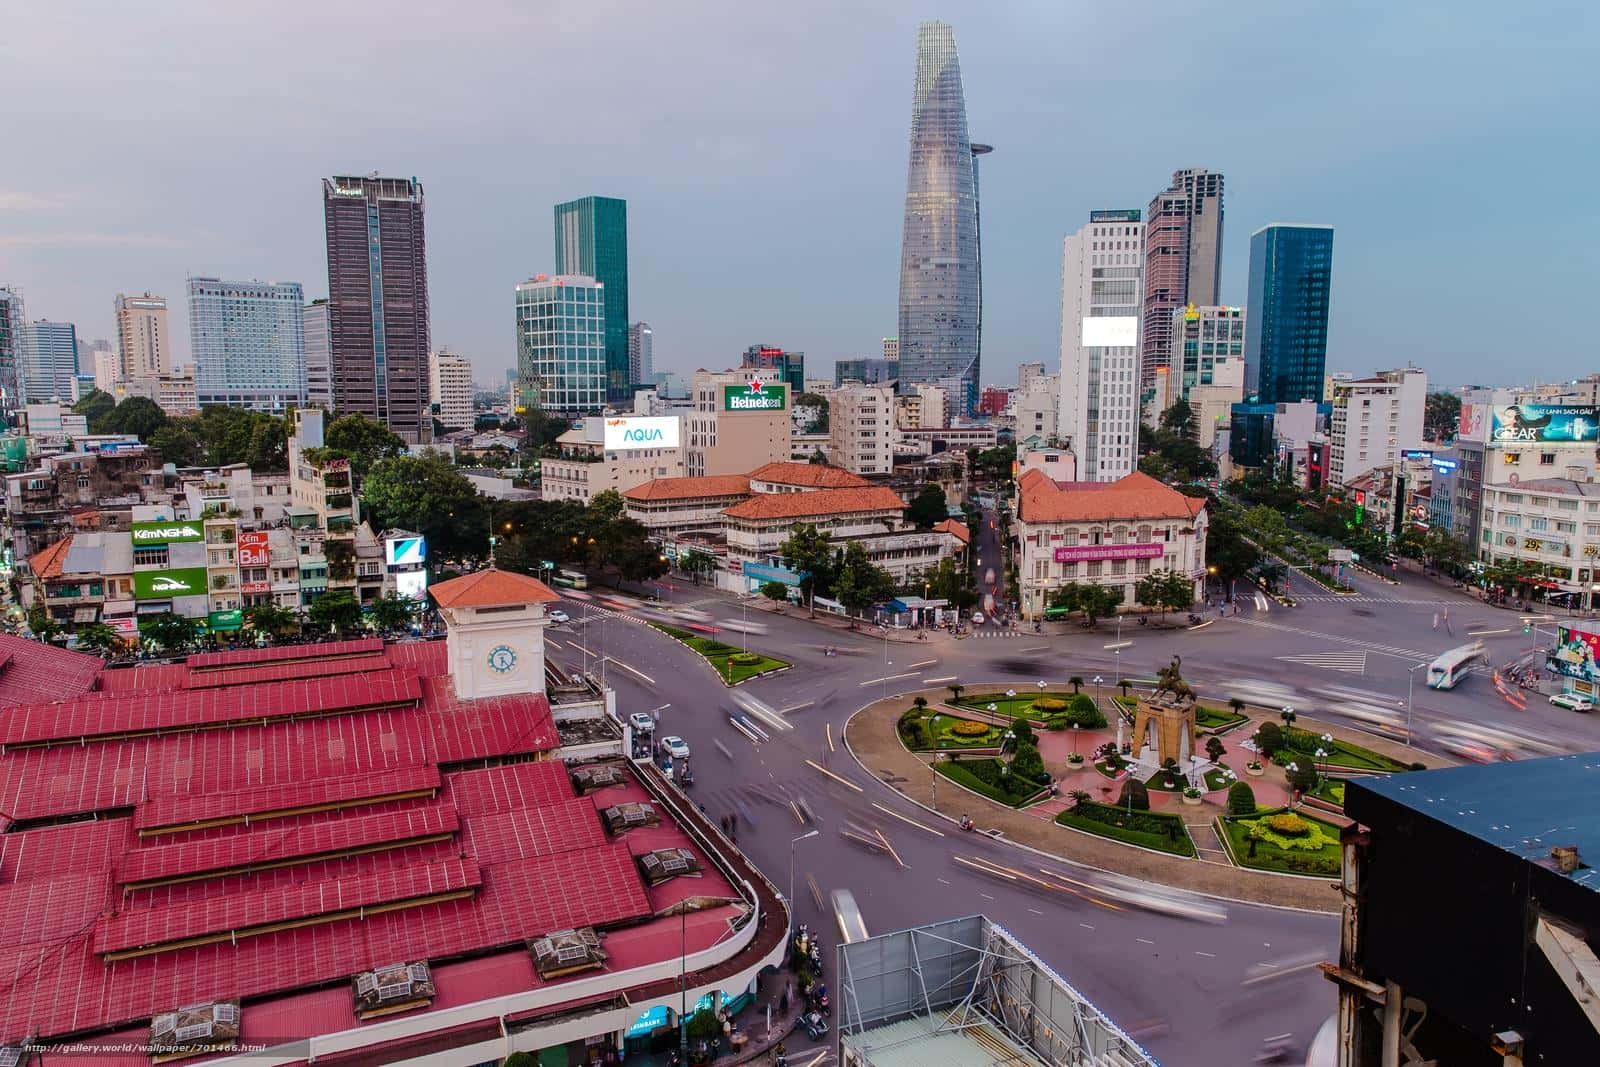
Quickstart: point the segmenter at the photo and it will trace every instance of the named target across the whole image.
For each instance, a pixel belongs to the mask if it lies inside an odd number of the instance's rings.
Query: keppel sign
[[[202,541],[204,537],[202,525],[196,521],[154,521],[150,522],[135,522],[130,525],[131,541],[134,546],[153,545]]]
[[[1058,547],[1054,549],[1054,562],[1063,562],[1139,559],[1158,558],[1164,554],[1165,546],[1162,542],[1145,544],[1101,545],[1088,545],[1072,547]]]

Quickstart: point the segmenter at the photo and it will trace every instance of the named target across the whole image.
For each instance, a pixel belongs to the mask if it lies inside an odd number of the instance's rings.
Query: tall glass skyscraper
[[[1245,343],[1246,393],[1255,395],[1261,403],[1290,403],[1307,399],[1322,402],[1325,373],[1333,239],[1332,226],[1271,224],[1253,233],[1251,240]]]
[[[9,425],[11,415],[21,403],[19,387],[18,369],[25,312],[21,294],[5,286],[0,286],[0,425]]]
[[[626,201],[616,198],[590,196],[555,206],[555,274],[560,275],[583,275],[595,279],[604,287],[606,399],[621,400],[630,396],[628,350],[629,316]]]
[[[188,278],[189,318],[197,400],[201,405],[220,404],[282,414],[289,407],[305,404],[307,387],[303,293],[299,282],[228,281],[205,277]]]
[[[72,381],[78,371],[76,327],[71,323],[37,320],[23,325],[18,367],[19,385],[22,403],[37,403],[58,400],[69,404],[72,399]]]
[[[515,287],[518,358],[518,393],[513,406],[519,410],[539,408],[552,412],[589,415],[598,414],[605,405],[608,372],[605,330],[607,291],[594,277],[579,275],[537,276]]]
[[[988,145],[974,145],[969,138],[960,68],[952,27],[938,21],[920,25],[912,112],[899,296],[899,383],[907,391],[917,383],[937,384],[942,379],[958,378],[962,386],[955,398],[960,414],[970,413],[976,408],[981,349],[981,260],[976,156],[992,151]]]

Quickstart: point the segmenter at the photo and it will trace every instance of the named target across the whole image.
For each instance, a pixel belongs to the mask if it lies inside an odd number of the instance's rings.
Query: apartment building
[[[607,490],[624,491],[654,479],[683,477],[685,471],[684,450],[681,444],[681,421],[677,416],[656,417],[586,417],[556,439],[561,455],[541,460],[541,499],[548,500],[572,499],[588,504],[598,494]]]
[[[834,463],[856,474],[888,474],[892,470],[895,421],[895,397],[891,386],[842,386],[834,390],[830,398],[830,454]]]
[[[759,371],[699,372],[695,374],[692,389],[694,408],[685,418],[685,475],[695,477],[744,473],[765,463],[788,461],[791,453],[790,438],[792,433],[791,396],[787,384]]]
[[[1408,367],[1361,379],[1340,376],[1333,378],[1332,412],[1330,422],[1329,483],[1336,488],[1377,467],[1396,465],[1403,451],[1423,447],[1423,420],[1427,389],[1427,374],[1418,368]]]

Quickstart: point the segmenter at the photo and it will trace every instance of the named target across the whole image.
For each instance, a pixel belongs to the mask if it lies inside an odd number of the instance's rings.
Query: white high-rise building
[[[1062,306],[1059,434],[1067,439],[1078,459],[1078,479],[1088,481],[1114,481],[1136,470],[1139,420],[1139,320],[1142,295],[1144,228],[1139,209],[1091,212],[1088,224],[1064,240]]]
[[[473,426],[473,392],[472,365],[468,359],[448,349],[442,348],[430,354],[430,392],[433,414],[446,429],[461,429]]]
[[[71,403],[73,382],[78,370],[75,326],[71,323],[36,320],[23,325],[18,372],[20,393],[24,403],[37,403],[53,401]]]
[[[306,380],[306,405],[327,411],[333,408],[329,322],[329,304],[326,299],[314,301],[303,309],[304,352]]]
[[[216,404],[281,414],[290,408],[305,404],[304,295],[299,282],[263,282],[191,276],[188,280],[189,322],[197,401],[203,405]]]
[[[1427,379],[1425,372],[1415,366],[1380,372],[1370,378],[1354,379],[1341,375],[1333,378],[1328,481],[1333,486],[1342,486],[1375,468],[1396,466],[1405,450],[1422,448]]]
[[[168,330],[168,305],[166,299],[146,292],[141,296],[117,295],[115,305],[118,334],[119,355],[124,376],[130,378],[154,377],[173,374],[174,368]]]
[[[627,354],[628,358],[629,385],[639,385],[651,382],[653,373],[653,331],[648,323],[640,321],[629,326]]]
[[[835,464],[857,474],[887,474],[892,473],[895,405],[893,387],[857,385],[838,388],[830,396],[830,451]]]

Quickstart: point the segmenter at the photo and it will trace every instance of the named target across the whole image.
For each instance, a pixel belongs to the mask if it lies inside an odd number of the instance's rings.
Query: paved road
[[[817,828],[819,835],[794,846],[799,918],[832,934],[831,917],[815,903],[836,888],[850,888],[874,932],[981,910],[1014,930],[1047,961],[1169,1064],[1230,1065],[1248,1062],[1264,1036],[1288,1032],[1306,1041],[1335,1004],[1330,986],[1309,970],[1245,988],[1240,984],[1255,965],[1334,954],[1338,929],[1333,917],[1234,905],[1225,924],[1211,925],[1139,911],[1114,910],[1078,897],[1029,889],[958,863],[956,856],[1027,870],[1048,865],[1010,846],[950,833],[941,838],[902,819],[931,824],[923,812],[861,773],[839,743],[845,718],[872,699],[945,679],[1061,683],[1074,674],[1111,683],[1120,669],[1142,678],[1179,651],[1188,676],[1204,694],[1285,703],[1315,714],[1405,702],[1407,668],[1465,640],[1464,631],[1509,628],[1513,633],[1485,636],[1495,658],[1508,659],[1528,646],[1515,618],[1413,576],[1397,586],[1357,578],[1364,600],[1307,601],[1296,609],[1254,605],[1193,632],[1122,625],[1131,646],[1115,656],[1111,623],[1091,635],[1074,626],[1051,626],[1052,633],[903,642],[829,629],[690,586],[666,590],[667,598],[702,608],[722,619],[758,618],[771,632],[749,638],[750,646],[794,661],[794,670],[726,691],[699,660],[656,631],[606,612],[583,620],[584,605],[565,604],[575,623],[551,630],[553,659],[575,668],[586,635],[591,665],[601,655],[623,713],[667,704],[661,727],[690,741],[698,782],[691,792],[712,816],[740,815],[740,843],[780,888],[787,892],[791,838]],[[1433,748],[1439,727],[1461,721],[1523,727],[1567,748],[1600,748],[1600,722],[1534,702],[1518,713],[1476,675],[1452,693],[1417,688],[1415,704],[1418,743]],[[727,723],[737,693],[757,697],[776,712],[756,720],[772,739],[755,746]],[[851,839],[854,832],[883,832],[900,861]],[[1432,615],[1448,604],[1453,635],[1431,628]],[[811,768],[812,760],[859,786],[859,793]]]

